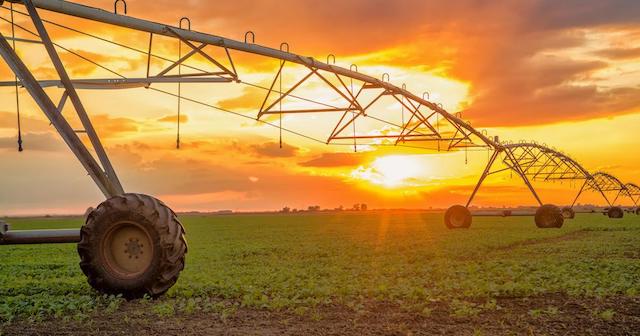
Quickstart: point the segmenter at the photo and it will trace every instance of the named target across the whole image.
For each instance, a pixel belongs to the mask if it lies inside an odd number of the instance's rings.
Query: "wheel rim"
[[[107,268],[115,275],[123,279],[133,278],[145,272],[151,264],[154,252],[154,248],[151,238],[146,230],[138,224],[130,222],[121,222],[112,226],[106,235],[101,248]]]
[[[460,212],[453,212],[451,215],[450,219],[450,223],[455,227],[460,227],[464,225],[465,219],[466,217],[464,213]]]
[[[555,223],[555,216],[551,213],[545,213],[540,217],[542,226],[546,227],[550,227],[554,225]]]

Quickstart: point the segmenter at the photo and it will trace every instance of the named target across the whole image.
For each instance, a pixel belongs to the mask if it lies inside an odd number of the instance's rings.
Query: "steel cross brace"
[[[408,97],[401,91],[382,88],[381,86],[364,83],[358,92],[351,92],[346,83],[338,73],[334,73],[339,84],[335,84],[328,80],[313,63],[304,65],[309,69],[308,73],[288,88],[285,92],[281,92],[279,97],[267,104],[277,82],[281,77],[285,62],[281,62],[280,66],[273,79],[263,100],[256,118],[259,119],[264,115],[277,114],[333,112],[341,112],[341,116],[327,139],[326,144],[330,143],[334,140],[351,140],[384,138],[395,139],[395,143],[407,141],[430,141],[444,139],[438,130],[427,120],[439,112],[434,111],[427,117],[419,110],[422,105]],[[400,134],[368,135],[356,135],[356,134],[341,136],[342,132],[362,116],[367,116],[367,110],[379,101],[384,95],[389,95],[410,112],[410,119],[401,125],[395,125],[401,128]],[[316,76],[348,103],[348,107],[339,107],[328,105],[322,108],[310,109],[277,109],[278,105],[312,76]],[[359,102],[360,94],[366,89],[383,89],[379,94],[364,106]],[[450,149],[456,146],[461,142],[467,140],[471,141],[470,134],[466,133],[455,122],[449,121],[462,135],[461,137],[452,136],[451,141]],[[424,133],[415,131],[420,125],[425,125],[431,133]],[[415,126],[410,126],[414,119],[419,119]],[[398,95],[405,97],[404,101],[399,99]],[[349,113],[353,114],[348,118],[346,117]]]
[[[383,91],[374,98],[369,104],[364,107],[354,115],[343,125],[336,131],[334,131],[332,136],[329,139],[329,141],[340,138],[336,136],[341,133],[359,117],[362,116],[366,116],[366,111],[373,105],[382,97],[384,96],[385,91]],[[372,86],[365,84],[361,90],[368,89],[377,89],[377,87]],[[354,138],[353,136],[349,138]]]
[[[161,76],[165,74],[175,67],[179,65],[197,53],[222,70],[222,72],[215,72],[200,74],[193,74],[177,75],[187,77],[192,76],[221,75],[227,75],[231,76],[233,80],[237,80],[238,76],[235,71],[235,67],[229,53],[227,48],[225,48],[229,61],[234,70],[232,71],[201,50],[208,45],[204,43],[197,47],[192,43],[179,34],[179,32],[168,26],[166,28],[169,33],[191,48],[192,50],[179,60],[166,69],[157,76]]]
[[[411,111],[412,117],[415,116],[421,121],[418,125],[422,124],[426,126],[437,138],[441,138],[441,136],[437,130],[432,126],[428,120],[428,117],[425,117],[420,110],[420,105],[416,106],[409,98],[405,100],[412,106],[409,106],[403,101],[396,96],[396,94],[391,94],[394,99],[400,103],[403,107],[407,108],[410,113]],[[403,125],[403,129],[407,129],[405,125]],[[412,131],[416,129],[414,128]],[[410,134],[410,132],[406,134]]]
[[[600,193],[601,195],[605,200],[609,206],[612,206],[612,204],[609,200],[605,193],[605,192],[596,181],[596,178],[593,176],[589,176],[585,182],[589,188],[596,191]],[[576,198],[576,202],[580,194],[580,192]]]
[[[514,170],[523,180],[539,204],[541,205],[543,204],[537,193],[530,182],[525,172],[523,171],[514,155],[509,147],[502,150],[496,149],[490,158],[473,191],[468,201],[467,202],[466,207],[469,207],[481,185],[488,175],[494,174],[490,171],[492,167],[500,153],[504,151],[505,157],[503,161],[509,167],[508,169]],[[502,169],[498,171],[503,171],[506,169]]]
[[[283,61],[277,73],[265,98],[256,119],[260,119],[263,115],[274,114],[299,113],[337,112],[361,111],[362,107],[354,100],[346,95],[323,76],[319,73],[317,68],[307,66],[310,70],[310,72],[297,82],[290,88],[268,106],[269,107],[264,108],[276,82],[281,76],[284,64]],[[333,90],[349,103],[349,107],[345,108],[332,108],[310,109],[286,110],[280,110],[276,111],[272,109],[281,102],[308,79],[314,75],[315,75],[328,85]]]
[[[632,183],[629,183],[624,186],[627,188],[627,194],[629,197],[633,202],[636,207],[638,206],[638,201],[640,201],[640,187]]]

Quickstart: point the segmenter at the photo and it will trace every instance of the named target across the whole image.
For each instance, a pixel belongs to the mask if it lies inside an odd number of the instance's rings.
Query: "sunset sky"
[[[192,20],[192,29],[242,41],[247,30],[255,31],[256,43],[276,48],[285,40],[293,52],[323,61],[333,53],[339,66],[358,65],[358,70],[378,78],[388,72],[391,82],[420,95],[426,91],[449,112],[459,112],[475,127],[509,140],[531,139],[565,151],[591,171],[604,170],[627,182],[640,183],[639,156],[640,134],[640,2],[635,0],[499,1],[346,0],[216,1],[192,0],[183,2],[128,0],[128,15],[173,25],[184,15]],[[326,208],[366,203],[372,208],[429,208],[464,203],[488,159],[487,150],[466,153],[460,151],[448,153],[398,147],[359,146],[357,154],[349,146],[329,146],[284,132],[284,148],[278,148],[279,129],[189,102],[182,102],[182,149],[175,150],[177,98],[142,89],[79,92],[127,191],[153,194],[178,211],[231,209],[241,211],[307,207],[316,204]],[[24,152],[18,154],[14,88],[0,87],[0,215],[62,213],[77,213],[100,202],[104,198],[24,89],[20,90]],[[145,76],[147,56],[48,25],[53,41],[129,77]],[[255,118],[265,92],[243,84],[183,84],[183,95]],[[481,206],[530,205],[536,203],[519,178],[507,172],[490,178],[473,204]],[[145,51],[148,45],[148,34],[40,11],[44,17]],[[268,87],[279,66],[279,60],[231,52],[241,80]],[[283,126],[311,136],[326,139],[340,115],[284,116]],[[57,79],[42,46],[18,44],[17,51],[39,79]],[[113,75],[59,49],[72,78],[109,78]],[[580,184],[536,184],[545,203],[569,204]],[[157,38],[153,52],[177,60],[178,42],[168,38]],[[301,88],[299,95],[328,102],[334,99],[318,84]],[[283,83],[285,90],[304,74],[300,68],[285,68]],[[398,117],[402,106],[392,101],[375,113]],[[83,0],[83,4],[112,11],[113,1]],[[4,62],[0,61],[0,80],[10,81],[14,77]],[[379,132],[374,124],[361,124],[362,132]],[[32,30],[28,19],[18,14],[16,22]],[[62,90],[50,87],[47,91],[56,102]],[[11,34],[10,25],[3,21],[0,30],[5,37]],[[581,202],[602,202],[591,192]],[[155,60],[151,71],[159,72],[166,64]],[[204,59],[193,58],[188,65],[205,66]],[[218,58],[225,52],[209,46],[210,54]],[[155,86],[176,93],[176,84]],[[34,38],[23,31],[17,31],[19,38]],[[68,105],[63,112],[70,117],[75,111]],[[77,118],[68,118],[75,128],[80,128]],[[0,16],[9,19],[9,10],[1,9]]]

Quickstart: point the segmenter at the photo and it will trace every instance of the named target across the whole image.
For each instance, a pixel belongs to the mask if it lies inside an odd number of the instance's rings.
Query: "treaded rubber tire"
[[[561,211],[562,214],[565,219],[574,219],[575,217],[575,211],[570,207],[563,207]]]
[[[550,204],[545,204],[538,208],[535,215],[535,223],[538,228],[561,228],[564,222],[564,218],[561,211],[557,206]]]
[[[472,217],[470,211],[465,207],[461,205],[452,205],[445,213],[445,225],[450,229],[458,229],[469,228],[472,222]]]
[[[614,219],[620,219],[624,217],[624,211],[619,207],[613,206],[608,209],[607,214],[608,217]]]
[[[77,248],[81,259],[80,266],[90,285],[98,291],[109,294],[119,294],[128,299],[138,298],[148,295],[152,297],[160,296],[176,283],[180,272],[184,269],[187,246],[184,235],[185,231],[174,212],[162,202],[148,195],[128,193],[120,196],[113,197],[103,202],[87,216],[86,222],[81,231],[81,238]],[[101,250],[102,242],[112,226],[120,225],[123,221],[137,223],[149,236],[153,244],[153,256],[146,270],[133,278],[124,279],[118,275],[107,266],[106,258]]]

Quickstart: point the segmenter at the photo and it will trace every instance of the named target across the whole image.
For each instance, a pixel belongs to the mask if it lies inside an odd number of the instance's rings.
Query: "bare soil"
[[[35,323],[20,321],[0,327],[1,335],[228,335],[513,335],[640,335],[640,298],[619,297],[603,298],[576,298],[558,294],[527,298],[498,298],[496,309],[485,309],[475,315],[455,317],[447,303],[435,303],[429,315],[407,311],[392,303],[371,302],[358,311],[342,306],[323,306],[313,314],[297,315],[290,312],[278,312],[250,309],[240,309],[234,314],[224,319],[218,314],[196,314],[159,317],[138,303],[125,303],[116,313],[92,316],[88,321],[79,322],[56,319]],[[601,311],[614,310],[613,316],[602,316]]]
[[[506,245],[496,249],[497,250],[514,250],[522,247],[539,244],[559,243],[560,242],[572,240],[577,240],[589,235],[590,231],[582,229],[574,231],[555,237],[548,238],[530,239],[521,241]]]

